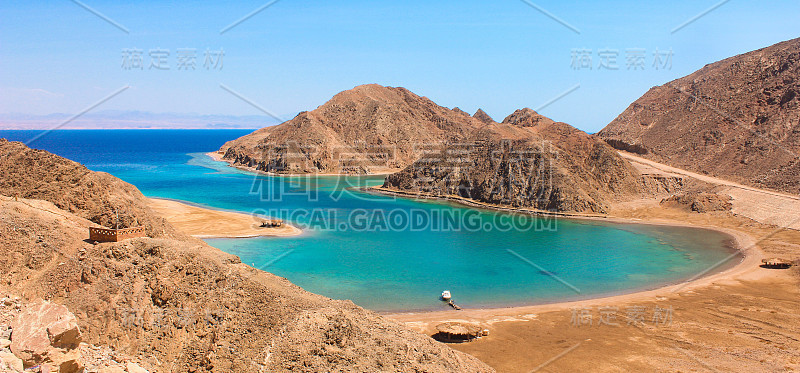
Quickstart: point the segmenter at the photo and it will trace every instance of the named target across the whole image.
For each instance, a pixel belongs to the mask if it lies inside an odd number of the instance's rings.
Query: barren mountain
[[[609,202],[640,193],[658,185],[648,185],[634,168],[603,141],[566,124],[552,121],[530,109],[523,109],[511,114],[501,123],[490,124],[458,143],[447,144],[399,172],[387,177],[383,188],[408,192],[421,192],[437,196],[456,196],[494,204],[554,211],[585,212],[605,212]]]
[[[677,167],[728,179],[737,182],[796,194],[800,192],[800,76],[800,39],[794,39],[707,65],[690,75],[651,89],[600,132],[599,136],[607,140],[616,147],[637,152],[648,158]]]
[[[224,144],[225,159],[236,165],[264,171],[292,172],[360,173],[393,170],[399,172],[390,176],[384,185],[388,189],[429,193],[435,195],[454,195],[492,203],[547,210],[582,212],[604,212],[610,202],[638,193],[663,189],[675,180],[646,180],[605,142],[564,123],[556,122],[529,109],[519,110],[498,124],[480,108],[472,117],[458,108],[446,109],[403,88],[383,87],[375,84],[362,86],[340,93],[314,111],[301,113],[295,118],[278,126],[265,128]]]
[[[65,306],[74,314],[86,343],[109,346],[125,356],[136,356],[149,371],[224,371],[491,371],[482,362],[346,301],[335,301],[303,290],[284,279],[242,264],[237,256],[226,254],[193,238],[156,234],[157,238],[139,238],[117,243],[92,244],[85,241],[93,219],[104,216],[95,205],[127,211],[136,222],[158,224],[168,231],[172,228],[145,207],[144,197],[133,187],[105,174],[95,173],[65,159],[3,140],[0,144],[0,185],[15,196],[0,196],[0,293],[21,295],[25,302],[41,298]],[[47,362],[45,358],[34,355],[26,366]]]
[[[275,173],[373,173],[402,168],[419,158],[425,148],[430,145],[463,138],[465,134],[484,124],[459,110],[453,110],[437,105],[427,98],[418,96],[404,88],[385,87],[370,83],[339,93],[323,105],[310,112],[302,112],[291,120],[276,126],[264,128],[238,139],[226,143],[221,149],[224,153],[224,158],[236,165]]]
[[[473,116],[476,119],[484,123],[485,124],[491,124],[496,122],[486,113],[481,109],[478,109]]]

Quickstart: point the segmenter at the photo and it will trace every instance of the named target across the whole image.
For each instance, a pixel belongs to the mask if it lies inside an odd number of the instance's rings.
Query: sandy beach
[[[384,315],[427,335],[433,335],[437,324],[448,321],[459,321],[477,324],[489,330],[490,335],[469,343],[448,344],[455,349],[472,354],[501,372],[520,372],[541,369],[553,371],[578,370],[607,372],[661,369],[665,371],[709,371],[708,366],[764,371],[765,367],[800,369],[800,271],[796,268],[785,270],[766,269],[760,266],[762,257],[778,256],[796,260],[800,255],[800,232],[758,223],[746,217],[723,213],[701,214],[662,208],[655,199],[617,205],[606,220],[611,221],[690,226],[720,230],[733,236],[744,257],[737,265],[724,271],[705,276],[701,273],[692,281],[641,292],[579,301],[521,307],[416,313],[397,313]],[[670,321],[662,322],[667,313]]]
[[[300,235],[303,231],[289,224],[284,223],[281,227],[260,227],[262,218],[252,216],[248,214],[216,210],[198,207],[173,200],[150,198],[148,203],[149,207],[158,213],[178,229],[189,235],[199,238],[244,238],[266,236],[286,237]]]
[[[211,152],[207,153],[206,154],[214,160],[217,161],[224,162],[226,161],[221,158],[225,155],[223,153],[216,151],[215,152]]]

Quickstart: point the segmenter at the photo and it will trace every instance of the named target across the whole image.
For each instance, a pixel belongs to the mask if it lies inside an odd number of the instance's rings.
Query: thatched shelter
[[[436,326],[437,334],[433,336],[436,339],[445,342],[467,342],[479,337],[483,332],[483,328],[477,325],[457,322],[446,322]]]
[[[262,220],[260,227],[265,228],[274,228],[281,227],[283,224],[283,220],[277,219],[268,219],[266,220]]]
[[[771,258],[767,259],[762,259],[762,266],[767,268],[778,269],[784,269],[789,268],[794,264],[790,261],[785,259],[779,258]]]

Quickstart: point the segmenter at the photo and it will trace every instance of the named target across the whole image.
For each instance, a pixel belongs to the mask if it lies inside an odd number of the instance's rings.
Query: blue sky
[[[471,113],[481,107],[498,121],[521,107],[537,108],[568,91],[574,90],[542,109],[541,113],[593,133],[603,127],[651,87],[684,76],[708,63],[800,36],[800,1],[751,2],[731,0],[674,33],[675,28],[721,2],[704,0],[659,2],[625,1],[590,2],[530,0],[538,9],[520,0],[486,1],[325,1],[281,0],[221,34],[222,29],[269,2],[137,2],[130,4],[100,0],[81,1],[126,29],[126,33],[72,1],[4,1],[0,2],[0,113],[50,114],[79,112],[127,85],[131,87],[93,109],[259,116],[262,112],[220,87],[220,83],[268,111],[288,119],[294,112],[314,109],[336,93],[364,83],[403,86],[446,107],[457,106]],[[122,66],[124,49],[141,49],[145,69],[126,69]],[[177,70],[178,49],[195,49],[195,70]],[[169,51],[165,70],[151,69],[149,52],[159,49]],[[644,50],[644,67],[630,71],[625,64],[630,49]],[[205,50],[224,51],[221,67],[204,68]],[[579,49],[592,58],[592,68],[573,66],[572,54]],[[612,56],[616,50],[618,70],[599,68],[602,51]],[[652,66],[655,51],[672,52],[671,66]],[[544,14],[542,9],[564,22],[568,27]]]

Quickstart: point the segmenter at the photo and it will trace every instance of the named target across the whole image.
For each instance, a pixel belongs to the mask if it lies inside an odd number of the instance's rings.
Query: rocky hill
[[[635,195],[648,189],[639,173],[611,147],[601,140],[564,123],[556,122],[528,108],[511,113],[502,123],[491,123],[459,142],[447,144],[399,172],[388,176],[382,188],[414,193],[420,192],[437,196],[456,196],[493,204],[553,211],[582,212],[605,212],[610,202]]]
[[[264,128],[238,139],[228,142],[220,149],[225,159],[236,165],[263,171],[279,173],[378,173],[401,168],[418,159],[427,146],[462,138],[473,129],[485,124],[460,110],[452,110],[438,105],[405,89],[370,84],[359,86],[336,95],[330,100],[313,111],[301,113],[291,120],[276,126]]]
[[[425,192],[436,195],[455,195],[491,203],[550,210],[584,212],[604,212],[610,202],[649,189],[639,174],[606,143],[566,124],[556,122],[529,109],[519,110],[498,124],[480,108],[471,116],[459,108],[448,109],[403,88],[385,87],[373,84],[362,86],[340,93],[314,111],[301,113],[292,120],[277,126],[265,128],[225,144],[221,149],[226,160],[237,166],[263,171],[293,173],[343,173],[398,172],[387,179],[385,188],[401,191]],[[458,165],[450,165],[458,157]]]
[[[492,118],[486,113],[481,109],[478,109],[473,116],[476,119],[480,121],[485,124],[491,124],[495,122],[493,118]]]
[[[59,157],[5,141],[0,144],[0,186],[16,196],[0,196],[0,293],[20,295],[22,304],[39,299],[66,306],[76,319],[83,343],[110,347],[118,355],[135,357],[139,364],[150,371],[214,371],[218,372],[247,371],[491,371],[480,361],[346,301],[336,301],[304,291],[285,279],[245,265],[238,259],[193,238],[156,234],[157,238],[139,238],[117,243],[87,243],[87,228],[96,223],[87,219],[102,216],[94,206],[111,206],[129,212],[137,222],[160,222],[168,232],[171,227],[143,207],[145,198],[133,187],[104,174],[95,173]],[[57,363],[51,355],[23,353],[32,349],[21,349],[27,366]],[[15,336],[11,331],[12,351]]]
[[[599,136],[607,140],[616,147],[637,152],[648,158],[676,167],[716,176],[745,184],[797,194],[800,190],[800,39],[794,39],[707,65],[690,75],[651,89],[600,132]]]
[[[32,149],[19,142],[11,142],[0,138],[0,195],[49,201],[59,208],[75,214],[102,226],[125,228],[135,226],[144,226],[150,237],[182,237],[164,219],[156,215],[145,203],[145,197],[134,186],[106,173],[92,171],[78,163],[41,150]]]

